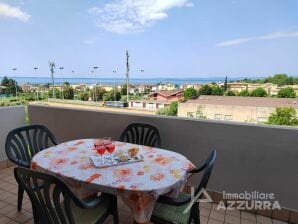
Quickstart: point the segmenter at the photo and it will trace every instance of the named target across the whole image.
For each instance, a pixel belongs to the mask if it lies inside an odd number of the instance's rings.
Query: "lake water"
[[[178,85],[180,85],[184,83],[198,83],[219,82],[223,82],[225,79],[225,77],[221,77],[219,78],[185,78],[181,79],[173,78],[159,78],[145,79],[141,79],[131,78],[130,81],[131,84],[156,84],[161,82],[166,83],[164,82],[169,82]],[[55,78],[55,84],[60,84],[67,81],[68,82],[72,84],[92,84],[96,83],[101,84],[120,84],[125,83],[125,79],[113,78]],[[43,84],[52,83],[51,78],[49,77],[14,77],[13,79],[18,80],[16,81],[20,84],[24,83],[37,84]],[[232,78],[234,79],[229,79],[229,81],[241,79],[242,78]],[[0,77],[1,81],[3,77]]]

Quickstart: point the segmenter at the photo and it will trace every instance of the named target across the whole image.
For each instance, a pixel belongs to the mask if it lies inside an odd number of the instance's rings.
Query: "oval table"
[[[95,155],[97,151],[93,150],[95,139],[81,139],[67,142],[43,150],[36,154],[32,159],[31,168],[35,170],[52,174],[58,176],[70,186],[72,190],[82,198],[86,197],[94,193],[99,192],[109,193],[120,196],[125,204],[132,210],[133,216],[136,223],[145,223],[149,222],[156,200],[159,195],[166,194],[170,197],[177,197],[181,189],[184,185],[188,176],[187,171],[195,167],[190,161],[180,154],[170,151],[162,149],[120,142],[115,142],[115,151],[120,150],[127,150],[132,147],[140,148],[139,153],[144,156],[144,161],[103,168],[96,168],[91,160],[91,155]]]

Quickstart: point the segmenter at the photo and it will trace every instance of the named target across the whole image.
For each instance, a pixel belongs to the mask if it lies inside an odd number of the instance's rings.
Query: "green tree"
[[[270,115],[267,122],[266,122],[267,124],[280,125],[294,126],[298,126],[298,119],[297,114],[295,109],[291,107],[277,107],[275,112]]]
[[[121,94],[121,95],[125,95],[126,97],[127,93],[127,85],[126,84],[121,86],[121,92],[120,90]]]
[[[79,94],[79,99],[83,101],[88,101],[90,96],[89,92],[87,91],[81,91]]]
[[[223,88],[224,91],[227,91],[228,87],[228,79],[226,75]]]
[[[193,98],[197,96],[197,91],[193,88],[187,88],[184,92],[184,98],[187,100]]]
[[[63,86],[63,95],[64,99],[73,99],[74,97],[74,92],[73,87],[69,84],[71,83],[65,82],[64,82],[62,86]]]
[[[112,91],[106,92],[103,96],[103,100],[106,101],[119,101],[121,98],[121,93],[115,90],[110,90]]]
[[[230,90],[226,92],[226,95],[229,96],[236,96],[236,93],[234,91]]]
[[[291,87],[286,87],[288,88],[284,88],[279,91],[277,95],[277,97],[282,98],[294,98],[296,97],[296,93],[294,89]]]
[[[1,82],[1,86],[3,86],[6,88],[2,91],[6,94],[15,94],[16,90],[16,87],[18,92],[22,92],[22,90],[20,86],[18,86],[16,81],[5,76]]]
[[[250,96],[255,97],[266,97],[267,95],[267,93],[264,88],[260,87],[255,89],[250,93]]]
[[[211,95],[212,93],[212,88],[208,85],[204,85],[199,89],[198,94],[199,95]]]
[[[250,95],[249,91],[247,90],[241,90],[243,91],[239,91],[241,92],[237,95],[241,96],[245,96],[245,97]]]
[[[170,106],[163,108],[159,108],[161,109],[157,110],[156,114],[161,115],[173,116],[177,116],[178,106],[178,102],[176,101],[172,101],[174,102],[171,102]]]
[[[224,94],[224,93],[223,89],[218,86],[213,86],[212,89],[211,95],[215,95],[220,96]]]
[[[96,86],[98,87],[95,87],[92,89],[90,94],[93,101],[99,101],[103,100],[104,93],[105,94],[107,93],[105,89],[101,87]],[[94,90],[95,92],[95,100],[94,97]]]
[[[53,98],[53,94],[55,93],[55,97],[56,99],[60,99],[61,97],[61,91],[57,88],[56,87],[54,92],[53,89],[55,88],[51,88],[51,90],[50,88],[48,92],[49,98]]]
[[[286,74],[276,74],[272,77],[269,77],[264,79],[265,84],[267,82],[271,83],[276,84],[279,86],[286,85],[293,85],[293,77],[286,76],[288,75]]]

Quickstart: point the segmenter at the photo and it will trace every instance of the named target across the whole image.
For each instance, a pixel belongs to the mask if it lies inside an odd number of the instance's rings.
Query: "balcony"
[[[247,212],[248,211],[238,211],[216,210],[216,204],[206,203],[201,203],[201,223],[205,224],[228,223],[298,223],[298,190],[298,169],[297,165],[298,157],[297,143],[298,129],[294,128],[259,125],[251,125],[240,123],[195,120],[183,118],[155,116],[101,111],[86,110],[70,108],[52,107],[41,105],[29,105],[28,110],[30,123],[38,123],[46,126],[53,131],[59,142],[68,141],[74,139],[107,136],[118,139],[122,130],[131,122],[149,123],[159,127],[161,134],[163,148],[175,151],[184,155],[195,164],[201,164],[213,148],[219,152],[216,163],[208,188],[215,203],[221,201],[223,196],[220,192],[233,192],[238,193],[246,191],[251,192],[255,191],[267,193],[273,193],[283,209]],[[10,165],[6,160],[4,149],[5,138],[9,130],[25,124],[25,107],[11,107],[9,108],[0,108],[0,169],[0,219],[0,223],[33,223],[30,201],[25,196],[22,212],[17,212],[16,206],[17,192],[17,186],[12,173],[12,167],[6,168]],[[131,223],[129,210],[120,201],[119,210],[121,223]],[[199,181],[196,177],[189,182],[194,185]]]

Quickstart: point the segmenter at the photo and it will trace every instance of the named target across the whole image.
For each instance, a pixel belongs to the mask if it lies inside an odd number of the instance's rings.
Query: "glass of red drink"
[[[103,145],[103,141],[99,140],[96,140],[94,143],[94,147],[97,152],[101,157],[102,164],[103,162],[104,164],[103,156],[106,150],[106,148],[104,144]]]
[[[106,137],[104,138],[103,139],[103,143],[110,155],[109,154],[108,159],[112,160],[110,161],[113,162],[112,152],[113,153],[115,149],[115,144],[112,140],[111,137]]]

